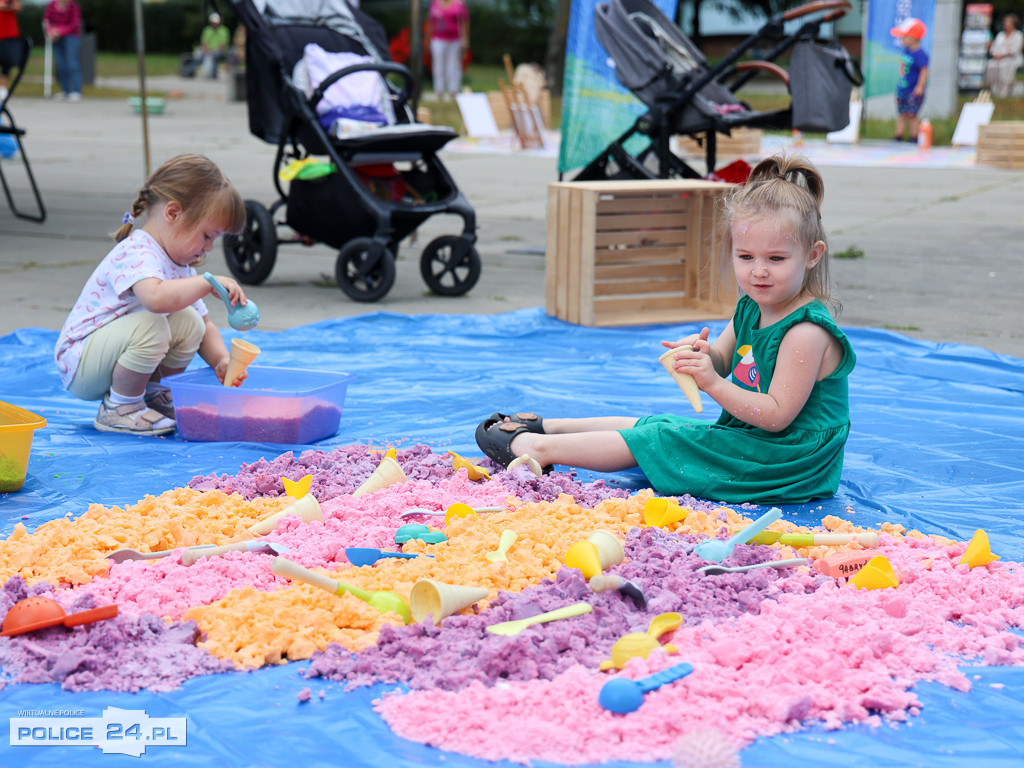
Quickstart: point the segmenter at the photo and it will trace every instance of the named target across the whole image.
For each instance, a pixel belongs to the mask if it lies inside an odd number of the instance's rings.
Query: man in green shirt
[[[218,66],[226,57],[230,40],[230,34],[227,28],[222,25],[219,13],[211,13],[208,20],[209,24],[201,31],[200,44],[202,53],[203,69],[206,76],[211,79],[216,79]]]

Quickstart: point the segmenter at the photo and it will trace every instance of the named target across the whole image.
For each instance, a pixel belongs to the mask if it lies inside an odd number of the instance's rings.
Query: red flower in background
[[[410,27],[403,27],[389,42],[389,54],[394,62],[408,65],[411,57]],[[422,56],[424,65],[429,69],[431,65],[431,58],[429,41],[426,37],[426,24],[424,24],[423,34],[421,38]],[[462,65],[464,71],[472,61],[471,50],[467,49],[463,52]]]

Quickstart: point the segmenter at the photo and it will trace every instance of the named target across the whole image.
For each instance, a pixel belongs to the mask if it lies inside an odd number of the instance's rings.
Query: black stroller
[[[818,40],[821,24],[839,19],[852,8],[847,0],[818,0],[779,14],[739,44],[718,65],[711,67],[699,49],[649,0],[613,0],[595,7],[595,32],[614,62],[618,80],[650,108],[582,170],[573,180],[680,178],[703,178],[669,148],[672,135],[691,136],[704,144],[706,173],[710,175],[716,168],[716,133],[730,135],[733,128],[744,127],[779,130],[799,129],[810,132],[837,131],[849,125],[849,103],[852,87],[863,83],[859,66],[837,42]],[[754,111],[734,94],[760,72],[768,72],[784,82],[791,96],[791,106],[780,110]],[[650,144],[634,155],[623,147],[627,140],[639,135],[650,137]],[[772,45],[759,59],[740,61],[743,56],[764,41]],[[788,73],[773,61],[791,49],[792,53]],[[795,32],[786,33],[784,24],[809,16]]]
[[[466,294],[478,281],[482,265],[477,251],[475,213],[436,154],[457,134],[452,129],[416,124],[408,101],[413,83],[410,70],[387,59],[388,41],[380,24],[342,0],[230,0],[246,32],[246,86],[250,133],[278,147],[272,175],[280,198],[268,208],[248,199],[246,228],[240,235],[224,237],[224,249],[229,270],[241,283],[257,285],[269,277],[280,244],[322,242],[340,250],[335,269],[339,287],[354,301],[375,301],[385,296],[395,283],[398,243],[434,214],[455,214],[463,219],[463,233],[438,237],[424,248],[420,264],[422,278],[434,293],[450,296]],[[334,84],[352,74],[365,85],[368,73],[382,100],[375,117],[387,117],[380,125],[357,120],[358,131],[342,132],[318,115],[318,107]],[[327,74],[308,97],[300,80],[309,47],[324,61],[355,61]],[[278,227],[287,226],[296,234],[279,240]]]

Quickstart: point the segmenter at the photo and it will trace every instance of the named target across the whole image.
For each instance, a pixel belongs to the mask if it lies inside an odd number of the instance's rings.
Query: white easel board
[[[994,104],[990,102],[967,102],[963,107],[952,137],[951,144],[955,146],[976,146],[978,138],[978,129],[980,125],[987,125],[990,121],[994,111]]]
[[[828,143],[851,144],[856,144],[859,139],[859,131],[863,105],[863,101],[852,101],[849,106],[849,116],[850,122],[846,127],[838,131],[830,132],[826,134],[826,140]]]
[[[460,93],[455,96],[469,138],[491,138],[499,135],[499,130],[486,93]]]

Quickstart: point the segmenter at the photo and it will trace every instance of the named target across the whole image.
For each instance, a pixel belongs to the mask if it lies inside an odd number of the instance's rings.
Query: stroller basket
[[[612,178],[702,178],[700,174],[672,152],[668,142],[672,135],[692,136],[705,145],[705,171],[709,176],[715,169],[716,155],[715,137],[741,127],[781,130],[834,131],[849,123],[849,101],[853,86],[862,83],[858,66],[837,42],[818,40],[821,25],[845,15],[851,7],[847,0],[818,0],[773,17],[763,27],[743,41],[714,68],[686,35],[648,0],[613,0],[598,4],[595,10],[595,33],[614,62],[617,79],[650,109],[576,176],[576,180],[598,180]],[[791,94],[791,107],[755,112],[734,93],[757,72],[767,72],[781,79]],[[760,59],[741,61],[741,57],[763,40],[773,41],[773,47]],[[650,144],[634,156],[623,147],[627,140],[638,135],[650,137]],[[789,74],[772,61],[792,49],[794,61]],[[808,16],[795,33],[785,34],[783,23]]]
[[[239,19],[246,26],[247,98],[250,133],[278,147],[271,171],[279,199],[268,208],[253,200],[246,200],[247,222],[242,235],[225,237],[225,254],[230,272],[244,284],[260,284],[271,274],[279,244],[321,242],[339,250],[335,271],[340,289],[356,301],[376,301],[387,294],[395,282],[398,244],[431,216],[450,213],[463,219],[462,234],[437,237],[422,250],[420,274],[434,293],[451,296],[466,293],[479,279],[481,267],[476,247],[475,214],[437,154],[456,134],[451,128],[417,125],[408,102],[412,87],[410,70],[387,59],[387,39],[380,24],[343,0],[231,0]],[[320,160],[316,175],[303,175],[294,168],[312,160]],[[281,226],[294,230],[291,236],[278,238]]]

